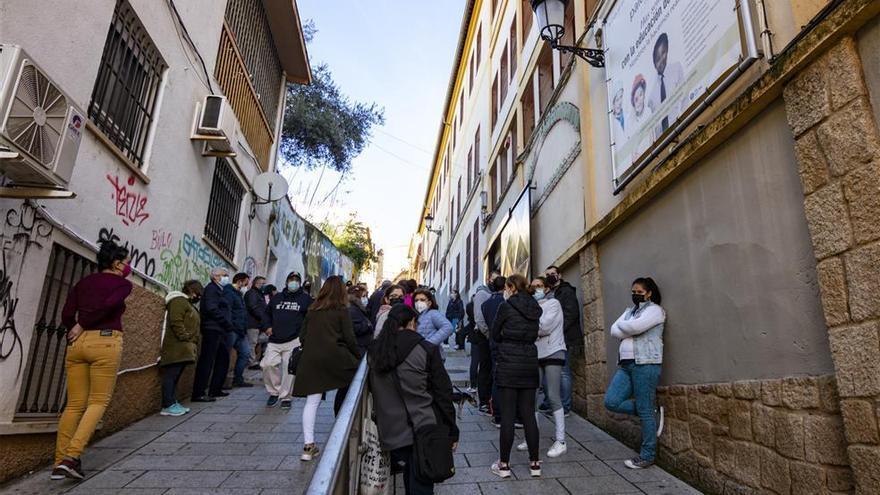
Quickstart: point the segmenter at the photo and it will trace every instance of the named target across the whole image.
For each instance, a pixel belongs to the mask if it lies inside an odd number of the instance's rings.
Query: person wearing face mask
[[[366,352],[367,347],[372,340],[374,331],[373,325],[369,317],[367,307],[369,300],[366,294],[366,290],[360,286],[354,286],[348,290],[349,305],[348,309],[352,322],[353,330],[360,350],[362,355]]]
[[[368,352],[369,374],[369,388],[373,398],[379,441],[382,449],[389,452],[393,472],[403,472],[405,494],[433,494],[433,484],[420,479],[414,451],[417,431],[429,425],[442,425],[448,428],[450,449],[455,452],[459,436],[452,396],[453,390],[451,380],[443,364],[438,347],[427,342],[416,330],[420,318],[416,311],[402,303],[393,306],[376,340],[371,344]]]
[[[266,298],[264,297],[263,288],[266,281],[265,277],[258,276],[253,279],[250,289],[245,293],[245,304],[247,312],[247,331],[248,343],[250,347],[250,358],[248,362],[248,369],[255,370],[260,369],[258,364],[262,356],[262,346],[260,346],[260,338],[262,335],[263,324],[262,320],[267,306]]]
[[[192,402],[214,402],[217,398],[228,396],[222,389],[229,369],[230,351],[228,344],[228,335],[234,331],[230,305],[224,294],[225,287],[232,284],[226,268],[214,268],[211,273],[211,282],[204,289],[200,303],[201,345],[199,356],[196,365],[192,397]]]
[[[248,318],[244,295],[248,288],[250,277],[245,273],[237,273],[233,276],[232,283],[224,287],[224,295],[229,303],[231,317],[233,324],[233,331],[227,334],[227,343],[230,349],[236,351],[236,358],[233,368],[232,387],[252,387],[253,385],[245,381],[243,374],[250,358],[251,349],[247,335],[247,326]]]
[[[444,348],[447,347],[444,343],[453,332],[453,326],[446,317],[440,312],[433,294],[427,289],[422,288],[415,291],[413,295],[414,308],[420,315],[418,329],[418,333],[429,342],[441,348],[441,356],[445,357]]]
[[[641,422],[642,442],[639,456],[625,461],[625,467],[632,469],[642,469],[650,467],[655,461],[658,436],[662,435],[664,420],[664,409],[656,406],[656,390],[662,367],[663,334],[666,317],[665,310],[660,306],[661,300],[660,290],[652,278],[644,277],[635,279],[631,287],[632,307],[626,309],[610,328],[610,335],[620,340],[618,367],[605,394],[605,407],[610,411],[639,417]]]
[[[162,341],[159,367],[162,374],[162,409],[160,414],[164,416],[180,416],[188,413],[189,409],[184,407],[177,401],[176,390],[178,382],[185,368],[196,361],[198,350],[200,322],[199,312],[195,305],[199,302],[203,289],[202,284],[194,279],[184,283],[181,291],[172,291],[166,297],[166,320],[165,331]]]
[[[491,472],[502,478],[509,478],[511,474],[509,462],[514,440],[515,422],[518,416],[522,420],[525,432],[526,446],[529,456],[529,472],[532,477],[541,477],[541,468],[539,454],[539,433],[535,411],[536,391],[540,384],[537,341],[543,309],[529,292],[528,280],[520,274],[514,274],[507,278],[504,293],[505,302],[499,306],[491,331],[492,338],[497,344],[497,358],[495,378],[501,407],[500,449],[500,459],[491,466]]]
[[[584,339],[581,324],[581,307],[577,297],[576,289],[561,277],[558,267],[550,265],[545,272],[545,276],[547,287],[547,297],[554,298],[559,301],[563,312],[563,329],[566,346],[566,362],[562,369],[561,396],[565,414],[569,415],[572,405],[573,386],[570,364],[570,355],[582,355],[584,346]],[[549,405],[546,401],[541,405],[542,412],[551,413]]]
[[[266,407],[274,407],[280,402],[282,409],[290,409],[294,376],[288,373],[288,364],[292,351],[300,346],[300,335],[307,312],[313,300],[301,287],[301,275],[295,271],[287,275],[285,288],[270,300],[264,318],[264,323],[269,340],[260,365],[263,371],[264,384],[269,395]]]
[[[531,282],[530,291],[541,308],[542,312],[539,322],[538,338],[535,344],[537,348],[539,369],[544,387],[544,393],[549,404],[555,426],[555,441],[547,453],[548,457],[555,458],[560,456],[567,452],[565,433],[565,417],[560,395],[562,369],[565,363],[565,354],[566,348],[563,329],[563,315],[562,308],[558,300],[546,297],[546,281],[544,277],[537,277]],[[516,448],[520,451],[528,450],[527,442],[523,442]]]
[[[374,333],[374,338],[378,336],[378,334],[382,329],[390,311],[394,305],[401,304],[405,304],[405,289],[400,285],[391,285],[386,288],[383,296],[382,303],[376,315],[376,323]]]
[[[65,361],[67,400],[58,424],[54,469],[50,478],[57,480],[68,478],[79,480],[84,478],[80,457],[104,414],[113,392],[122,351],[123,341],[122,317],[126,309],[125,300],[134,288],[127,278],[132,272],[129,250],[111,241],[103,241],[97,256],[98,272],[84,277],[69,291],[61,316],[62,323],[67,330],[67,347]]]

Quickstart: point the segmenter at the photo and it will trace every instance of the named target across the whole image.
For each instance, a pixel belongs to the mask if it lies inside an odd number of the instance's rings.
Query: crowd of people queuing
[[[162,377],[162,416],[180,416],[191,412],[178,401],[177,383],[187,366],[195,365],[191,402],[213,402],[229,395],[230,388],[255,386],[245,378],[245,369],[261,370],[269,408],[291,409],[295,397],[304,398],[302,461],[310,461],[320,454],[314,431],[317,409],[327,393],[335,390],[334,413],[338,413],[361,360],[366,355],[381,449],[388,451],[393,467],[403,474],[407,493],[433,493],[433,483],[420,473],[418,441],[425,426],[440,427],[454,452],[459,436],[452,399],[453,387],[444,364],[451,336],[457,350],[465,350],[470,342],[470,389],[479,409],[499,430],[499,457],[490,470],[502,479],[511,477],[510,462],[516,428],[524,429],[524,441],[514,447],[528,454],[530,475],[541,476],[538,416],[545,413],[554,425],[554,442],[545,454],[553,459],[567,453],[565,422],[572,407],[571,356],[583,349],[579,303],[574,287],[563,280],[557,266],[530,280],[516,273],[506,277],[493,270],[466,303],[456,289],[450,290],[445,312],[439,307],[434,288],[419,285],[416,280],[385,281],[375,291],[331,275],[315,294],[299,272],[289,272],[280,291],[264,278],[215,268],[207,281],[190,280],[165,297],[166,313],[159,365]],[[84,478],[80,457],[110,401],[121,357],[125,300],[132,290],[130,252],[113,242],[103,242],[98,255],[99,272],[82,278],[70,291],[62,314],[69,343],[66,356],[67,404],[59,423],[53,479]],[[639,456],[624,463],[633,470],[652,466],[663,425],[663,409],[656,407],[655,392],[662,363],[662,340],[665,318],[658,286],[651,278],[636,278],[631,287],[632,304],[610,328],[610,335],[620,340],[618,368],[607,390],[605,405],[611,411],[640,417],[644,439]]]

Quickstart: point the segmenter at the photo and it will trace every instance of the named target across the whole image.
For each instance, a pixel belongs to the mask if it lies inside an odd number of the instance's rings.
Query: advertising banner
[[[603,30],[605,47],[607,83],[615,181],[627,174],[634,163],[656,143],[694,103],[701,99],[709,88],[739,62],[743,50],[735,0],[618,0],[607,16]]]
[[[507,276],[516,273],[529,277],[530,255],[530,188],[526,187],[517,202],[511,210],[507,222],[503,228],[501,235],[501,269],[502,275]]]

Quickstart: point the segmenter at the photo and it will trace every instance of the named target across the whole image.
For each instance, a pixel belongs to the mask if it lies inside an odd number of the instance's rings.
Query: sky
[[[374,242],[385,254],[384,278],[391,278],[406,266],[409,242],[418,225],[458,37],[465,0],[331,0],[297,0],[302,21],[314,20],[318,32],[308,49],[312,66],[326,61],[341,92],[354,101],[374,102],[385,111],[385,125],[374,128],[371,142],[353,162],[353,171],[342,183],[337,173],[293,169],[285,173],[290,183],[290,196],[296,210],[314,222],[343,220],[353,213],[371,228]]]

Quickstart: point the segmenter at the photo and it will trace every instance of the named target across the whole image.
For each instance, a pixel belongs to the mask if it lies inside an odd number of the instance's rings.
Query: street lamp
[[[551,48],[564,52],[575,54],[594,67],[605,67],[604,52],[599,49],[584,48],[575,46],[569,46],[558,44],[565,33],[564,23],[565,9],[568,0],[531,0],[531,5],[534,13],[541,38],[550,43]]]
[[[424,217],[426,229],[429,233],[430,232],[440,235],[442,231],[442,228],[434,229],[432,229],[433,221],[434,219],[432,213],[427,213],[429,214]]]

